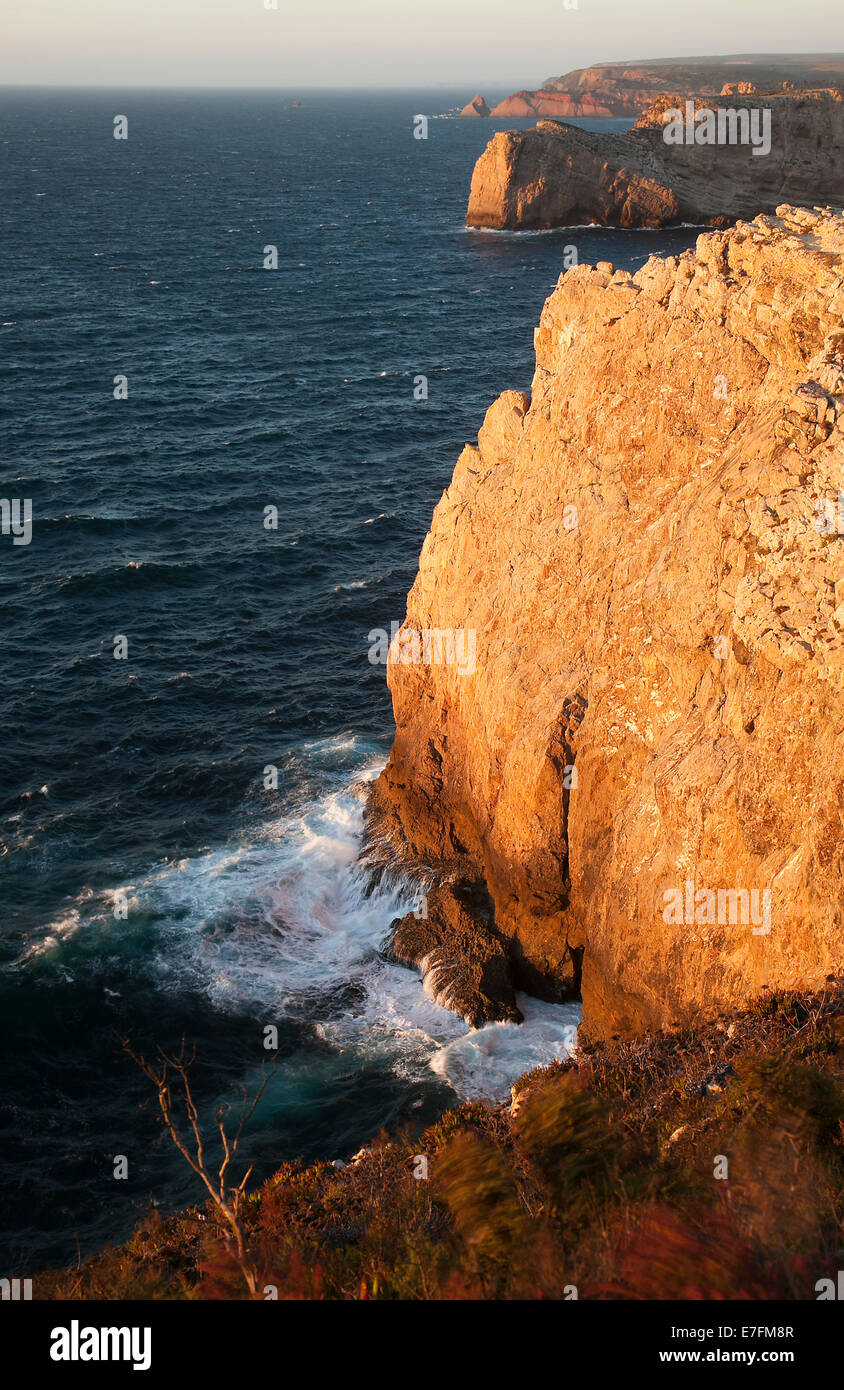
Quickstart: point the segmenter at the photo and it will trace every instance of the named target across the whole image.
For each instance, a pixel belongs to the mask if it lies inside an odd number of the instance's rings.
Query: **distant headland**
[[[844,88],[844,54],[781,54],[709,56],[656,59],[600,64],[548,79],[536,90],[519,90],[490,109],[479,95],[462,110],[461,115],[497,118],[566,117],[636,117],[646,110],[659,95],[666,91],[692,91],[702,96],[720,94],[726,84],[750,82],[758,90],[804,90],[832,87]]]

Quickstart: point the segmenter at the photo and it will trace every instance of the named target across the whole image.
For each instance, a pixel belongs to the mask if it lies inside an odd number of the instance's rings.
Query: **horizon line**
[[[91,82],[66,80],[14,82],[0,81],[0,90],[14,89],[61,90],[110,90],[114,89],[204,91],[246,90],[275,91],[402,91],[422,88],[432,90],[485,85],[489,88],[497,86],[510,88],[509,80],[481,77],[472,79],[455,79],[447,81],[423,81],[401,84],[389,83],[343,84],[331,83],[271,84],[260,82],[235,82],[201,83],[174,81]],[[589,68],[605,68],[653,64],[752,61],[776,60],[781,59],[813,61],[821,65],[825,63],[844,62],[844,52],[806,53],[788,49],[761,53],[744,52],[723,54],[701,53],[662,57],[598,60],[567,71],[582,72]],[[512,90],[542,90],[542,82],[535,86],[526,87],[514,85]],[[543,82],[556,81],[567,74],[561,73],[557,78],[545,78]]]

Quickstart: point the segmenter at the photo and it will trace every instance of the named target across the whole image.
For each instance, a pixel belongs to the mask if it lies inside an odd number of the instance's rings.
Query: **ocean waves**
[[[533,373],[533,325],[560,271],[560,237],[478,237],[462,230],[470,171],[490,132],[483,122],[437,121],[427,142],[412,139],[413,113],[450,104],[444,94],[317,94],[296,112],[276,93],[135,94],[129,149],[101,137],[116,108],[112,92],[4,92],[0,104],[16,160],[0,213],[8,279],[2,324],[5,463],[0,465],[0,496],[32,499],[32,544],[0,549],[0,596],[4,609],[0,766],[0,1004],[17,1056],[0,1080],[13,1155],[0,1180],[13,1197],[8,1258],[76,1259],[75,1230],[84,1250],[128,1232],[150,1190],[173,1204],[196,1196],[140,1105],[146,1090],[121,1064],[116,1033],[150,1046],[196,1041],[203,1103],[212,1108],[260,1068],[264,1024],[278,1023],[281,1061],[254,1135],[260,1172],[287,1157],[340,1156],[385,1126],[434,1120],[457,1096],[504,1095],[511,1076],[569,1046],[573,1015],[529,1003],[523,1028],[469,1031],[381,950],[390,919],[410,902],[411,884],[367,895],[357,864],[361,809],[350,784],[387,758],[393,725],[383,670],[369,665],[367,632],[401,621],[432,511],[493,398],[506,387],[528,389]],[[588,228],[567,233],[581,254],[632,269],[653,250],[693,243],[695,233],[627,234]],[[114,1149],[134,1155],[127,1198],[102,1178]],[[279,270],[263,270],[264,245],[277,245]],[[127,399],[114,399],[115,377],[126,377]]]
[[[416,905],[419,890],[409,881],[373,888],[359,862],[363,821],[359,788],[377,774],[380,764],[371,758],[356,769],[352,778],[276,817],[252,820],[229,843],[197,855],[162,863],[136,879],[95,892],[87,888],[28,942],[10,969],[18,973],[36,967],[70,984],[81,970],[87,977],[115,951],[131,958],[133,975],[143,975],[147,988],[165,995],[201,994],[216,1012],[277,1024],[318,1022],[321,1037],[340,1055],[379,1060],[422,1083],[428,1071],[443,1078],[460,1097],[483,1095],[499,1099],[529,1065],[561,1055],[572,1046],[577,1009],[526,1001],[526,1025],[493,1025],[475,1032],[428,997],[417,974],[391,961],[384,950],[391,921]],[[300,759],[319,783],[339,781],[337,765],[360,754],[358,740],[351,736],[302,747]]]

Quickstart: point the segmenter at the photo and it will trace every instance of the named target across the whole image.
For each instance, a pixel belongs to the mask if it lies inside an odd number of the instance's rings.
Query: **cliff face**
[[[685,97],[663,94],[631,130],[622,134],[598,134],[567,125],[541,121],[533,131],[500,133],[494,136],[474,167],[467,216],[469,226],[500,228],[539,228],[596,222],[625,227],[650,227],[687,222],[723,226],[738,218],[774,210],[784,197],[796,203],[836,202],[844,198],[844,99],[836,90],[789,96],[724,98],[707,108],[712,111],[746,110],[745,143],[667,144],[664,118],[669,107],[685,112]],[[695,110],[707,106],[707,98],[696,97]],[[724,134],[731,133],[724,116]],[[717,139],[717,123],[711,129]]]
[[[566,91],[536,91],[522,90],[496,104],[489,113],[494,118],[529,118],[539,116],[558,118],[574,117],[593,118],[621,117],[638,114],[649,104],[646,99],[633,107],[628,99],[621,99],[609,92],[593,94],[588,92]]]
[[[508,390],[490,407],[475,446],[467,445],[434,515],[388,673],[398,728],[389,764],[374,788],[372,826],[406,852],[490,895],[496,940],[505,943],[515,983],[558,998],[577,986],[581,958],[585,1026],[596,1035],[686,1021],[738,1005],[764,987],[814,987],[844,962],[844,216],[782,207],[777,215],[699,237],[696,254],[650,261],[633,277],[606,264],[571,268],[546,303],[535,335],[536,368],[530,396]],[[475,662],[421,660],[410,638],[420,632],[476,633]]]
[[[492,117],[509,118],[519,117],[638,116],[663,92],[669,89],[711,96],[720,94],[725,85],[750,85],[770,92],[787,84],[797,90],[844,84],[844,55],[778,57],[746,56],[606,64],[573,71],[545,82],[539,90],[520,90],[492,108]]]

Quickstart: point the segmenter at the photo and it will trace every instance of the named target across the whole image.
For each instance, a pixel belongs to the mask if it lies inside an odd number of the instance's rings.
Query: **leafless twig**
[[[157,1050],[158,1062],[151,1061],[133,1049],[128,1039],[122,1038],[123,1049],[155,1087],[161,1121],[178,1151],[203,1183],[222,1220],[226,1242],[253,1297],[257,1294],[258,1280],[248,1258],[242,1220],[242,1206],[246,1185],[252,1171],[251,1164],[236,1186],[230,1176],[245,1126],[253,1116],[275,1069],[276,1058],[269,1070],[262,1063],[262,1080],[251,1102],[244,1088],[240,1120],[231,1138],[225,1128],[226,1106],[220,1105],[215,1117],[222,1145],[223,1159],[215,1173],[206,1160],[206,1147],[196,1103],[193,1096],[189,1073],[196,1056],[195,1045],[188,1054],[184,1037],[178,1052],[169,1055],[159,1046]],[[180,1106],[187,1120],[188,1134],[183,1134],[177,1119]]]

